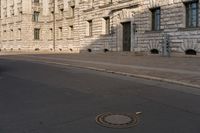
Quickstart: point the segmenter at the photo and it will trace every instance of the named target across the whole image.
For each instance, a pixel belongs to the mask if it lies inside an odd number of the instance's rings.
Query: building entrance
[[[123,27],[123,51],[131,51],[131,22],[124,22],[126,23],[122,23]]]

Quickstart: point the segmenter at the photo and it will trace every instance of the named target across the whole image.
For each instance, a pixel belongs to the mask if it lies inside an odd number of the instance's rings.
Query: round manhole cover
[[[123,114],[107,113],[103,113],[105,114],[101,114],[96,117],[96,122],[101,125],[106,127],[115,128],[127,128],[132,127],[136,125],[137,125],[138,121],[138,119],[137,114]]]

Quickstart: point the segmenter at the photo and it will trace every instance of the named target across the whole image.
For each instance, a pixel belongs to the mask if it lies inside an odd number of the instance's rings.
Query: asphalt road
[[[46,64],[35,62],[0,59],[0,133],[200,133],[200,90],[193,88],[187,87],[161,82],[127,77],[84,69],[68,67],[60,65]],[[125,129],[117,129],[107,128],[97,125],[94,118],[99,114],[106,112],[123,113],[134,113],[139,111],[142,112],[138,125],[134,127]]]

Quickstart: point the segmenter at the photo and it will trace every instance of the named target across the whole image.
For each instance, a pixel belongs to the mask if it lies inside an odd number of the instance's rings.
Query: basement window
[[[197,55],[197,52],[196,51],[192,49],[189,49],[185,51],[185,54],[188,55]]]
[[[151,54],[159,54],[159,50],[155,49],[151,49],[150,53],[151,51]]]

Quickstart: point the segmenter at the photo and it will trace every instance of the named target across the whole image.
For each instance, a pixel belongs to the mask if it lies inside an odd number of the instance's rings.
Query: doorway
[[[123,51],[131,51],[131,22],[124,22],[126,23],[122,23],[123,27]]]

